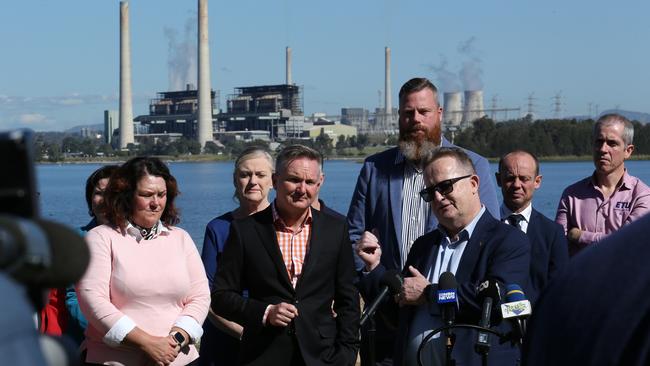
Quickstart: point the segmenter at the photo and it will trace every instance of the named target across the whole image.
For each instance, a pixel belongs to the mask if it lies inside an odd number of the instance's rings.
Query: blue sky
[[[378,89],[383,91],[384,46],[392,48],[392,89],[394,105],[400,84],[414,76],[428,76],[444,91],[456,84],[463,90],[460,74],[463,67],[481,77],[472,82],[482,83],[487,107],[496,94],[498,107],[527,109],[527,95],[534,93],[534,109],[538,117],[553,117],[553,96],[561,93],[562,115],[586,115],[592,102],[592,113],[611,108],[648,112],[646,88],[650,83],[649,61],[650,3],[642,1],[558,0],[536,1],[507,0],[461,1],[405,0],[331,0],[325,1],[267,0],[209,1],[212,88],[221,92],[221,108],[234,87],[284,83],[284,50],[287,45],[293,48],[293,82],[304,87],[304,111],[340,114],[340,107],[363,107],[373,110],[379,103]],[[27,127],[37,130],[61,130],[77,125],[102,123],[104,109],[118,109],[119,69],[119,0],[23,0],[3,3],[0,19],[3,51],[0,60],[0,129]],[[197,56],[181,50],[195,47],[196,0],[131,0],[130,5],[134,115],[147,114],[149,101],[157,92],[170,90],[170,39],[174,35],[177,65]]]

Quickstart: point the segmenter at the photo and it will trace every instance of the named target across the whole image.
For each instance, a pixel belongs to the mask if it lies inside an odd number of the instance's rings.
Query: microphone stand
[[[454,324],[452,325],[448,325],[435,329],[430,333],[426,335],[418,347],[417,356],[417,361],[419,366],[423,366],[422,356],[422,352],[427,343],[430,341],[433,336],[441,332],[456,328],[474,329],[491,333],[497,335],[500,339],[505,336],[495,330],[488,328],[481,327],[476,325],[466,324]],[[484,364],[488,361],[485,357]]]

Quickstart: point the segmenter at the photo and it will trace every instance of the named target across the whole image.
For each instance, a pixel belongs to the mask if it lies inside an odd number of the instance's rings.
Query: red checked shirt
[[[277,239],[287,271],[289,277],[294,289],[301,274],[306,254],[308,250],[312,219],[311,209],[309,209],[307,216],[300,226],[298,230],[294,232],[291,228],[287,226],[279,215],[273,201],[272,208],[273,221]]]

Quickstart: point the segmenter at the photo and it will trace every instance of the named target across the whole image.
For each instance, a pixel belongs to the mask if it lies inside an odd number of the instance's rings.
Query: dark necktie
[[[524,219],[523,215],[519,214],[511,214],[507,219],[508,223],[512,224],[511,225],[520,229],[520,227],[519,223],[524,220]]]

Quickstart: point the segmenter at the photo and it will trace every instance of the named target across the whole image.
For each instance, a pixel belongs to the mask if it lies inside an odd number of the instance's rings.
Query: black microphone
[[[492,307],[501,301],[501,293],[499,285],[496,281],[488,279],[478,285],[477,293],[477,297],[479,301],[482,301],[482,306],[481,317],[478,325],[483,328],[490,328]],[[479,330],[475,347],[476,352],[483,355],[487,355],[490,347],[489,338],[489,333],[484,331]]]
[[[363,326],[366,321],[375,313],[378,307],[388,295],[398,294],[401,289],[403,282],[403,277],[398,271],[392,270],[384,273],[380,280],[381,292],[369,306],[365,308],[360,321],[360,326]]]
[[[526,322],[528,317],[532,311],[530,302],[526,298],[524,293],[520,286],[514,284],[506,285],[506,303],[501,304],[501,313],[503,319],[510,319],[512,327],[511,339],[517,344],[521,345],[526,331]]]
[[[453,324],[455,321],[455,316],[458,309],[458,304],[457,289],[458,285],[454,275],[450,272],[445,272],[440,275],[438,282],[437,302],[441,310],[442,318],[444,325],[448,326]]]
[[[12,215],[0,215],[0,269],[25,286],[37,288],[57,288],[66,287],[78,281],[84,274],[90,259],[89,250],[83,237],[75,230],[60,224],[40,219],[31,220]]]

